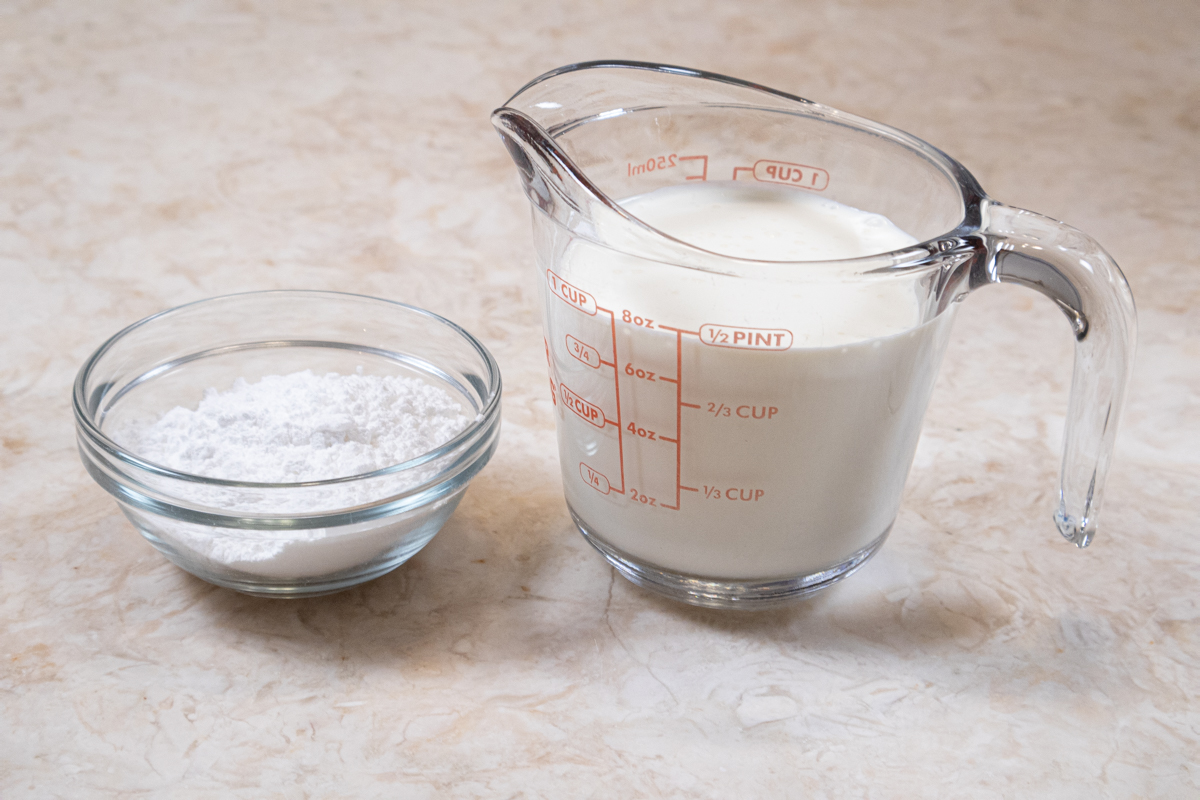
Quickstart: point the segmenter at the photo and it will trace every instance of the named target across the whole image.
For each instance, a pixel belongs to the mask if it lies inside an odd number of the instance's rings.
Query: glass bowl
[[[75,381],[73,401],[78,445],[84,465],[146,539],[177,566],[210,583],[259,596],[296,597],[331,593],[379,577],[405,562],[429,542],[457,507],[470,481],[490,459],[498,443],[501,414],[501,378],[497,362],[480,342],[454,323],[420,308],[366,296],[318,291],[271,291],[223,296],[184,305],[137,322],[108,339],[84,364]],[[404,463],[353,476],[299,483],[255,483],[216,479],[176,471],[144,459],[114,441],[113,433],[128,424],[149,424],[175,406],[194,407],[208,387],[227,391],[239,377],[248,381],[310,369],[315,373],[353,374],[360,368],[365,375],[416,377],[449,393],[474,420],[449,442]]]

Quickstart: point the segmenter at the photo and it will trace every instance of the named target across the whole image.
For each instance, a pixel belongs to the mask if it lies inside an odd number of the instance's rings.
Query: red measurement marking
[[[635,488],[631,488],[630,491],[629,497],[631,501],[640,503],[644,505],[653,506],[658,506],[657,499],[641,493]]]
[[[680,485],[679,488],[683,490],[694,492],[700,492],[700,489],[692,487]]]
[[[597,368],[601,365],[602,361],[597,350],[568,334],[565,338],[568,353],[575,358],[590,367]]]
[[[547,340],[544,338],[545,351],[548,367],[548,377],[551,389],[552,404],[557,405],[557,388],[554,376],[555,370],[551,357]]]
[[[726,488],[706,485],[702,488],[705,499],[720,500],[726,500],[744,502],[758,502],[765,494],[765,490],[751,487],[732,487]]]
[[[792,346],[793,336],[788,329],[762,329],[708,324],[702,325],[699,333],[701,342],[711,346],[741,349],[778,351],[788,350]]]
[[[674,168],[678,165],[679,157],[675,154],[657,156],[653,156],[640,163],[629,162],[627,165],[627,177],[637,176],[656,171]]]
[[[699,174],[690,174],[686,176],[685,180],[706,180],[707,175],[708,159],[708,155],[698,155],[694,156],[679,156],[679,162],[700,161],[701,171]],[[681,163],[681,166],[695,166],[693,165],[685,165]]]
[[[651,441],[658,441],[659,437],[657,432],[642,427],[638,427],[635,422],[631,422],[626,426],[625,430],[641,438]]]
[[[594,316],[597,312],[597,306],[593,296],[565,281],[552,271],[547,268],[546,272],[548,285],[553,293],[565,302],[583,312]]]
[[[618,444],[621,488],[615,491],[621,494],[625,494],[624,458],[623,453],[623,428],[621,424],[622,417],[620,395],[620,380],[615,366],[618,362],[616,340],[616,315],[611,309],[597,307],[598,311],[608,314],[610,318],[610,332],[612,351],[610,366],[614,368],[613,376],[617,415],[616,426],[618,434]]]
[[[654,320],[637,315],[626,309],[622,313],[622,321],[626,323],[639,327],[654,328]]]
[[[692,331],[678,328],[670,326],[664,325],[660,323],[657,327],[664,330],[669,330],[678,333],[686,334],[691,335],[699,335],[699,331]]]
[[[732,180],[736,181],[741,180],[749,180],[753,179],[754,168],[752,167],[736,167],[733,169]],[[739,177],[739,173],[741,173],[746,177]]]
[[[769,160],[758,160],[752,168],[754,178],[759,181],[783,184],[816,191],[823,191],[829,184],[829,174],[826,170],[812,166]]]
[[[676,331],[676,442],[676,493],[674,510],[678,510],[681,504],[680,496],[681,480],[681,454],[682,448],[679,440],[682,438],[682,427],[681,423],[682,405],[681,393],[682,389],[682,331]]]
[[[702,408],[702,406],[697,404],[693,404],[681,401],[679,405],[686,407],[698,409]]]
[[[584,463],[580,461],[580,474],[585,483],[605,495],[610,493],[611,487],[607,478],[601,473],[593,469]]]
[[[639,368],[635,368],[631,363],[627,363],[624,370],[627,375],[652,382],[656,382],[659,379],[654,372]]]
[[[598,407],[579,396],[568,388],[565,384],[559,383],[560,396],[564,405],[590,424],[602,428],[607,424],[603,411]]]
[[[755,420],[771,420],[779,412],[779,408],[772,406],[740,405],[735,407],[727,406],[723,403],[715,403],[709,402],[707,406],[707,412],[718,418],[728,418],[735,416],[742,419]]]

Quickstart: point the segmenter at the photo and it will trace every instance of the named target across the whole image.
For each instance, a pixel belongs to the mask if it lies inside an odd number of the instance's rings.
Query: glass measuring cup
[[[531,199],[548,362],[566,499],[579,531],[628,579],[679,600],[710,607],[759,607],[805,596],[846,577],[878,550],[893,524],[957,303],[978,287],[1003,281],[1028,286],[1053,299],[1068,317],[1077,341],[1056,524],[1062,535],[1082,548],[1091,542],[1132,359],[1135,330],[1134,300],[1117,265],[1094,240],[1063,223],[990,200],[963,166],[933,147],[901,131],[754,84],[688,69],[635,62],[592,62],[561,67],[532,81],[492,115]],[[921,243],[890,252],[839,261],[767,262],[715,254],[653,228],[622,207],[621,201],[687,182],[716,180],[787,186],[886,217]],[[868,328],[846,322],[848,310],[870,309]]]

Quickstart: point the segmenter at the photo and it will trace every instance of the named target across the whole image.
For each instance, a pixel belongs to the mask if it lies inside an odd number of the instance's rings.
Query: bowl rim
[[[502,394],[502,379],[498,363],[487,348],[472,334],[452,320],[425,309],[409,304],[364,294],[323,290],[282,289],[242,292],[213,296],[175,306],[148,316],[124,327],[104,341],[85,361],[78,371],[73,387],[72,402],[77,429],[89,439],[90,443],[110,455],[139,469],[164,478],[208,485],[259,490],[308,488],[341,485],[401,473],[452,453],[493,422],[498,413]],[[463,338],[484,361],[489,380],[483,404],[472,421],[454,437],[434,449],[406,461],[368,472],[334,478],[297,482],[254,482],[215,478],[176,470],[139,457],[103,433],[88,410],[85,386],[92,370],[100,359],[130,333],[180,311],[200,305],[242,298],[298,296],[363,301],[394,306],[406,313],[413,313],[449,328]]]

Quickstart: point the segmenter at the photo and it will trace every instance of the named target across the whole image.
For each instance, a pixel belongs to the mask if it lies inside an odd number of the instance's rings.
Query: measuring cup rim
[[[492,114],[493,122],[555,163],[597,201],[624,220],[689,252],[694,252],[722,264],[740,265],[757,271],[752,277],[765,278],[759,271],[772,265],[787,269],[803,265],[807,274],[786,276],[792,281],[820,280],[824,278],[870,277],[935,267],[949,253],[976,249],[988,198],[972,174],[955,159],[926,141],[896,128],[763,85],[712,72],[666,64],[628,60],[595,60],[565,65],[549,71],[528,82]],[[649,71],[722,83],[758,92],[814,110],[829,121],[877,134],[918,154],[939,168],[958,187],[964,213],[958,225],[939,235],[890,251],[843,259],[780,261],[749,259],[712,251],[679,239],[638,219],[593,183],[556,142],[556,132],[594,120],[596,116],[575,119],[549,130],[512,103],[534,86],[569,73],[600,69],[629,69]],[[742,276],[742,270],[726,270],[707,265],[678,264],[670,260],[640,255],[648,260],[719,273]],[[829,274],[817,269],[827,265]],[[620,248],[595,242],[621,252]],[[640,109],[626,108],[625,113]]]

